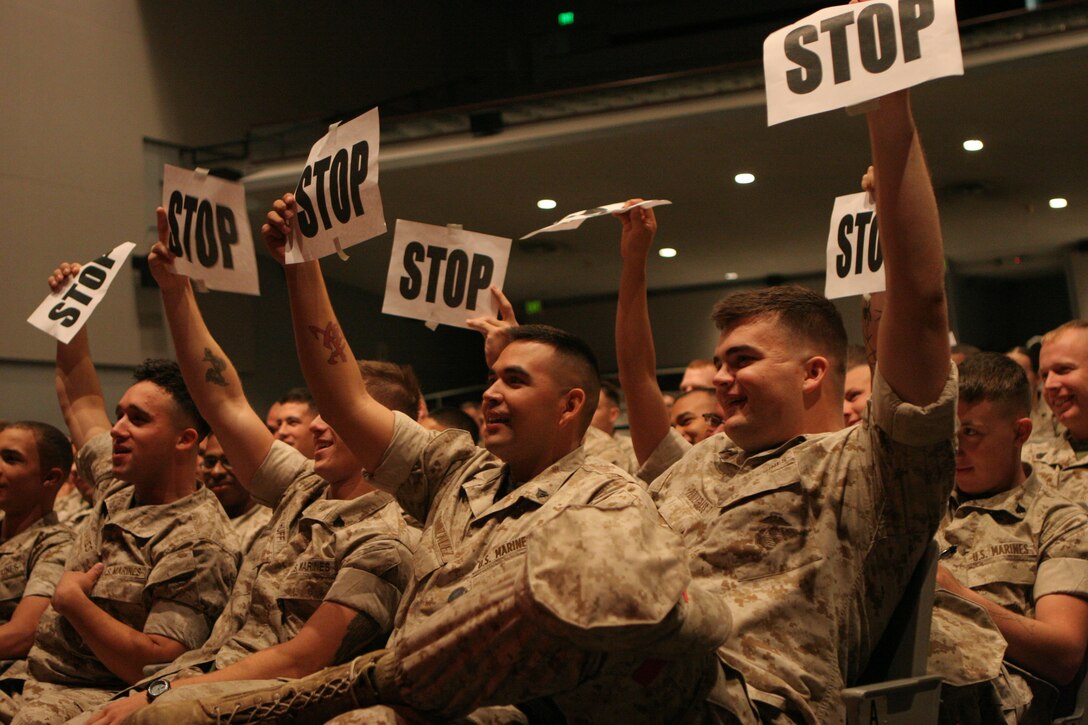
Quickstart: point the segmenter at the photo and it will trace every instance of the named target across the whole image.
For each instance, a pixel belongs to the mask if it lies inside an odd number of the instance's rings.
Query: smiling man
[[[271,519],[272,509],[259,504],[238,480],[217,436],[213,433],[206,438],[206,445],[199,461],[200,470],[204,484],[215,494],[227,515],[238,538],[243,557],[248,553]]]
[[[1051,722],[1056,686],[1068,685],[1078,672],[1088,647],[1088,515],[1080,506],[1041,482],[1021,461],[1021,448],[1030,435],[1032,390],[1018,364],[998,353],[979,353],[961,362],[956,485],[937,537],[943,553],[936,580],[941,587],[986,611],[977,627],[997,626],[1007,643],[1003,670],[990,681],[974,686],[942,689],[945,722]],[[1000,651],[987,662],[973,663],[973,628],[936,626],[932,650],[956,666],[929,667],[953,682],[965,682],[969,666],[990,670],[1002,667]],[[934,625],[946,616],[945,599],[938,595]],[[949,655],[963,652],[962,661]],[[953,601],[952,609],[963,609]]]
[[[955,476],[952,447],[956,394],[955,371],[950,370],[941,234],[935,200],[906,92],[880,98],[878,109],[868,114],[887,288],[869,418],[844,430],[843,408],[847,334],[833,303],[808,290],[790,285],[738,293],[719,301],[712,314],[721,335],[714,355],[719,367],[713,381],[724,413],[724,432],[698,444],[650,487],[664,519],[685,538],[695,579],[705,590],[717,592],[734,614],[734,634],[717,652],[724,669],[742,672],[749,698],[763,721],[840,722],[845,718],[841,689],[856,682],[937,525]],[[656,225],[648,213],[635,210],[624,230],[624,247],[646,249]]]
[[[208,429],[189,396],[176,364],[163,360],[148,360],[133,372],[137,382],[126,391],[116,407],[116,423],[109,422],[84,327],[68,345],[57,344],[57,393],[85,477],[96,484],[93,513],[81,526],[28,658],[29,674],[15,723],[37,724],[63,722],[106,701],[117,690],[142,678],[144,666],[168,662],[183,652],[203,644],[226,601],[237,574],[237,541],[215,496],[197,482],[197,445]],[[80,267],[64,263],[50,278],[50,286],[57,291]]]
[[[1029,443],[1024,449],[1024,460],[1031,463],[1041,479],[1075,501],[1088,505],[1088,321],[1076,320],[1064,324],[1044,336],[1040,356],[1039,375],[1043,382],[1043,394],[1058,423],[1065,427],[1065,432],[1057,438]]]

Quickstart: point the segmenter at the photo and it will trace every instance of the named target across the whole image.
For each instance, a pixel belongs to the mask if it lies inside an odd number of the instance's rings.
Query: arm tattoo
[[[228,383],[222,374],[227,365],[223,358],[218,357],[212,352],[210,348],[205,348],[203,360],[209,362],[209,368],[206,372],[205,377],[205,381],[220,386],[226,387]]]
[[[339,326],[333,322],[329,322],[324,329],[310,324],[309,329],[316,338],[321,338],[324,347],[330,350],[330,356],[327,362],[330,366],[339,362],[347,362],[347,357],[344,349],[346,343]]]
[[[364,613],[358,612],[348,625],[340,644],[334,656],[333,664],[341,664],[359,655],[373,650],[385,644],[381,641],[375,641],[375,637],[379,632],[376,622]]]

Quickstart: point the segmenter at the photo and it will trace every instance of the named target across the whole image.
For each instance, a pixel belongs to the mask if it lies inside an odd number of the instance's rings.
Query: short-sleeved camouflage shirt
[[[366,639],[343,649],[345,659],[382,646],[392,628],[394,615],[411,577],[412,550],[418,538],[418,530],[411,527],[390,495],[377,490],[352,499],[330,499],[327,495],[329,484],[313,471],[313,462],[285,443],[276,440],[252,480],[253,497],[273,511],[270,523],[245,562],[229,605],[201,652],[183,654],[173,665],[185,666],[213,660],[219,670],[254,652],[292,639],[324,600],[334,602],[366,614],[373,624]]]
[[[85,500],[80,492],[76,490],[56,499],[54,506],[54,511],[61,523],[70,524],[73,528],[90,516],[91,504]]]
[[[1023,448],[1022,459],[1032,466],[1037,477],[1045,484],[1058,490],[1063,496],[1088,507],[1088,455],[1082,455],[1079,460],[1068,431],[1064,431],[1060,436],[1040,442],[1030,442]]]
[[[134,506],[134,486],[112,477],[110,437],[106,432],[89,441],[79,452],[80,464],[96,483],[95,506],[75,537],[65,569],[83,572],[99,561],[106,567],[90,593],[90,599],[112,617],[138,631],[168,637],[190,648],[201,646],[223,608],[236,577],[238,563],[237,540],[217,499],[207,488],[199,487],[195,492],[169,504]],[[65,685],[91,687],[119,687],[125,684],[92,653],[69,622],[50,607],[42,616],[35,643],[28,656],[29,673],[37,680]]]
[[[428,712],[454,718],[481,706],[526,703],[571,722],[698,722],[718,669],[712,651],[728,632],[729,614],[713,597],[687,589],[690,577],[679,537],[663,525],[643,485],[613,465],[587,457],[580,446],[533,478],[502,495],[509,468],[460,431],[431,432],[398,413],[391,443],[371,483],[395,494],[410,515],[426,523],[414,564],[415,582],[399,613],[391,647],[396,651],[396,677],[406,703]],[[492,676],[464,662],[500,662],[501,676]]]
[[[957,398],[956,372],[954,367],[937,402],[921,408],[901,402],[877,371],[868,416],[859,425],[833,433],[799,436],[772,450],[749,456],[719,434],[699,443],[649,488],[664,518],[685,540],[695,581],[706,590],[720,594],[733,613],[734,633],[718,653],[724,662],[743,673],[752,700],[804,722],[841,722],[845,716],[839,690],[857,681],[925,547],[936,530],[954,480],[953,439]]]
[[[72,541],[72,534],[69,526],[59,522],[55,513],[50,512],[18,534],[0,544],[0,623],[8,622],[21,600],[27,596],[52,597],[57,583],[64,569],[68,549]]]
[[[229,520],[239,540],[241,555],[246,556],[271,519],[273,509],[255,502],[249,509],[240,515]]]

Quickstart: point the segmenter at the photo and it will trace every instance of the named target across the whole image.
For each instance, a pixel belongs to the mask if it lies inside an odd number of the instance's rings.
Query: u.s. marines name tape
[[[285,252],[286,263],[297,263],[330,255],[335,253],[346,259],[343,249],[384,233],[387,229],[378,184],[378,163],[380,130],[378,109],[376,108],[348,122],[330,126],[328,133],[313,145],[294,194],[298,207],[297,224]]]
[[[465,231],[457,227],[442,227],[397,219],[383,307],[383,313],[466,328],[466,320],[472,317],[498,315],[488,287],[494,286],[502,290],[511,246],[511,239]]]
[[[954,0],[871,0],[867,2],[825,8],[792,25],[772,33],[764,41],[764,65],[767,99],[768,125],[860,103],[940,77],[964,74]]]
[[[882,252],[880,248],[875,204],[867,191],[835,198],[826,250],[827,264],[825,295],[828,299],[885,291],[885,279]]]
[[[188,276],[210,289],[259,295],[259,281],[253,239],[247,215],[244,188],[242,184],[209,176],[206,170],[192,171],[164,164],[163,179],[163,207],[166,211],[170,232],[169,248],[176,257],[172,266],[175,273]]]
[[[67,344],[86,323],[93,311],[104,297],[122,265],[136,245],[131,242],[124,242],[108,253],[82,265],[80,273],[74,276],[64,288],[55,293],[50,294],[28,318],[29,323],[63,343]]]

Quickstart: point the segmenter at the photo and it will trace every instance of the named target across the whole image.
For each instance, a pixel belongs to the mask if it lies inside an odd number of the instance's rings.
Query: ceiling
[[[464,132],[431,139],[385,144],[381,150],[381,191],[389,233],[348,250],[349,261],[327,260],[325,273],[378,295],[383,294],[396,218],[435,224],[459,223],[466,229],[515,239],[577,210],[634,197],[670,199],[674,205],[658,209],[658,245],[677,249],[674,259],[651,258],[650,288],[663,289],[720,284],[732,272],[742,281],[822,273],[830,213],[834,197],[856,191],[869,157],[864,118],[831,112],[767,128],[762,89],[644,107],[529,123],[483,139]],[[984,274],[1017,269],[1012,257],[1020,257],[1025,271],[1055,264],[1062,247],[1088,237],[1088,138],[1083,125],[1088,117],[1088,30],[1012,48],[968,52],[966,76],[933,81],[913,90],[914,109],[937,191],[949,263]],[[506,292],[515,300],[595,297],[614,294],[619,278],[618,222],[600,217],[575,230],[542,235],[514,244],[506,280]],[[255,229],[272,200],[294,187],[303,158],[250,168],[246,180]],[[965,138],[983,139],[986,148],[974,154],[961,148]],[[741,187],[732,180],[739,171],[755,173],[756,183]],[[1057,195],[1069,199],[1068,209],[1051,210],[1046,202]],[[557,200],[558,208],[546,212],[535,207],[541,197]]]

